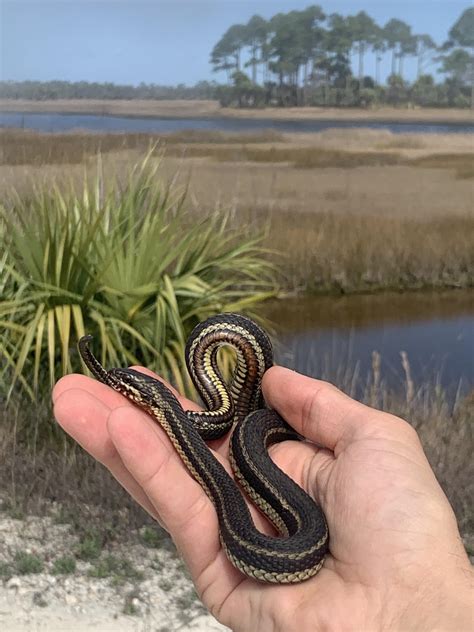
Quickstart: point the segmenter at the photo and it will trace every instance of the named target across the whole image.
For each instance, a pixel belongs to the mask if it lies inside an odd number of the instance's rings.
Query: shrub
[[[174,382],[181,390],[190,390],[183,377],[181,361],[187,336],[194,325],[207,316],[222,311],[248,311],[274,291],[273,274],[255,237],[243,235],[228,226],[226,217],[218,212],[201,219],[183,209],[185,194],[158,180],[160,162],[153,159],[151,150],[134,168],[125,184],[116,179],[109,183],[104,182],[98,160],[98,174],[92,186],[86,180],[79,196],[72,187],[68,192],[37,190],[30,200],[15,195],[0,211],[0,356],[0,370],[4,389],[10,393],[17,382],[34,398],[42,385],[54,383],[59,376],[81,368],[76,346],[77,339],[86,333],[94,334],[104,365],[146,364]]]

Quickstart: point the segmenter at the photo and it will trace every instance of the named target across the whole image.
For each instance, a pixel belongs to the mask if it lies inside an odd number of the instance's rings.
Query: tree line
[[[226,73],[227,83],[219,84],[215,81],[200,81],[193,86],[164,86],[142,83],[137,86],[110,83],[55,81],[0,81],[0,98],[42,100],[59,99],[218,99],[223,106],[253,107],[314,105],[319,106],[367,107],[380,104],[443,107],[474,107],[474,7],[464,11],[449,31],[448,41],[438,46],[428,34],[414,34],[408,24],[394,17],[381,27],[364,11],[346,17],[336,13],[326,15],[319,6],[313,5],[303,10],[277,14],[267,21],[256,14],[245,24],[231,25],[213,48],[210,60],[214,71]],[[405,60],[410,57],[416,57],[417,77],[412,83],[405,80]],[[391,72],[385,84],[381,83],[381,65],[385,54],[390,54]],[[427,69],[436,63],[444,77],[439,82]],[[375,61],[373,77],[366,74],[368,54]],[[358,61],[356,74],[352,73],[351,58],[355,54]]]
[[[474,106],[474,8],[466,9],[450,30],[448,40],[439,47],[428,33],[417,34],[402,20],[393,18],[381,27],[364,11],[345,17],[336,13],[328,15],[316,4],[305,9],[276,14],[269,21],[256,14],[245,24],[231,25],[214,47],[211,54],[211,63],[215,72],[226,72],[227,84],[218,91],[221,101],[225,105],[253,106],[263,104],[286,106],[317,105],[367,106],[375,102],[398,104],[410,101],[420,105],[449,106]],[[408,56],[417,59],[417,79],[411,84],[404,79],[404,63]],[[382,86],[380,78],[381,62],[387,52],[391,57],[391,73],[386,84]],[[437,83],[427,69],[432,63],[441,63],[440,71],[446,75],[444,81]],[[373,77],[365,73],[367,54],[372,54],[375,61]],[[358,59],[357,72],[354,77],[351,66],[352,54]]]
[[[153,84],[141,83],[137,86],[116,84],[109,82],[91,82],[83,81],[75,82],[54,80],[52,81],[0,81],[0,98],[7,99],[47,100],[64,99],[97,99],[101,100],[140,99],[164,100],[171,99],[214,99],[217,86],[217,82],[201,81],[192,86],[181,84],[174,86],[164,86]]]

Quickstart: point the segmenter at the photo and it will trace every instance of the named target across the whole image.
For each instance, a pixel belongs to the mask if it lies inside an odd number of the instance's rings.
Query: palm
[[[280,623],[281,629],[290,629],[290,623],[304,628],[304,621],[311,620],[315,630],[319,627],[314,615],[316,610],[322,629],[329,620],[338,629],[335,612],[341,623],[350,620],[355,629],[367,629],[376,621],[380,598],[394,580],[394,575],[405,573],[409,556],[419,556],[419,545],[404,531],[396,536],[402,513],[408,520],[413,511],[415,518],[421,508],[418,499],[414,508],[408,505],[405,491],[397,486],[395,493],[391,493],[392,482],[406,476],[408,454],[400,454],[399,440],[368,435],[361,437],[337,455],[337,460],[334,454],[310,444],[298,444],[287,442],[272,449],[272,459],[324,506],[331,535],[330,554],[318,575],[305,583],[294,586],[260,586],[256,595],[256,583],[245,578],[228,563],[223,552],[197,577],[197,588],[202,593],[205,588],[206,604],[223,623],[233,622],[233,629],[258,629],[255,623],[262,611]],[[235,626],[235,612],[246,613],[248,620],[240,619],[240,626]],[[260,528],[268,528],[255,512],[254,517]],[[424,463],[416,464],[416,454],[410,466],[422,468]],[[221,454],[225,453],[227,445],[223,445],[217,451]],[[253,604],[253,610],[246,612],[247,603]],[[417,498],[416,490],[411,489],[412,498]],[[399,555],[403,556],[403,565],[399,561]],[[427,533],[419,536],[424,540]]]

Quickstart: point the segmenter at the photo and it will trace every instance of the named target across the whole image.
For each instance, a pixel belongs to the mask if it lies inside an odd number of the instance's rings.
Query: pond
[[[276,324],[276,357],[278,362],[308,375],[324,378],[346,387],[356,380],[362,388],[371,372],[374,352],[380,353],[380,372],[383,383],[394,390],[405,389],[406,375],[402,363],[401,352],[406,352],[412,378],[415,384],[438,383],[453,395],[459,387],[463,393],[474,387],[474,292],[470,290],[454,290],[440,293],[397,293],[356,296],[300,298],[282,300],[269,305],[265,315]]]
[[[212,117],[192,118],[165,118],[77,114],[55,113],[32,113],[0,112],[0,127],[9,127],[31,129],[43,132],[63,132],[79,129],[98,132],[119,133],[127,132],[134,133],[167,133],[185,130],[206,130],[232,132],[255,132],[270,129],[288,133],[303,132],[318,132],[331,128],[367,128],[390,131],[394,133],[474,133],[474,125],[467,123],[407,122],[362,120],[358,121],[330,120],[290,120]]]

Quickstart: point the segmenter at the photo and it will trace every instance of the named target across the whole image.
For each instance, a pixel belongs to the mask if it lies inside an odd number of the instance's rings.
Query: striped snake
[[[268,455],[268,446],[286,440],[296,440],[300,438],[275,411],[265,408],[261,390],[262,375],[273,363],[272,347],[267,334],[251,320],[240,315],[227,313],[212,317],[195,327],[187,343],[185,353],[187,368],[194,384],[208,410],[200,412],[191,411],[185,412],[171,391],[159,381],[133,369],[114,368],[107,371],[88,349],[92,336],[84,336],[79,342],[80,353],[87,367],[98,380],[118,391],[149,414],[164,430],[189,471],[212,501],[217,512],[222,546],[233,565],[246,575],[261,581],[277,583],[291,583],[303,581],[315,575],[322,566],[328,547],[328,529],[322,509],[302,489],[275,465]],[[251,499],[278,530],[279,536],[265,535],[256,529],[246,503],[235,482],[209,450],[204,441],[222,436],[234,427],[230,442],[230,459],[235,478]],[[224,382],[217,364],[218,349],[227,344],[235,350],[236,364],[230,386]]]

